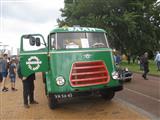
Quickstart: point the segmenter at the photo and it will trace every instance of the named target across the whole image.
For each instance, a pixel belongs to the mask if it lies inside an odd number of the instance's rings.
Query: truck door
[[[22,75],[26,77],[32,73],[39,72],[47,72],[49,68],[48,51],[48,46],[47,46],[43,36],[39,34],[27,34],[29,35],[24,35],[21,37],[20,54],[20,61],[21,71]]]

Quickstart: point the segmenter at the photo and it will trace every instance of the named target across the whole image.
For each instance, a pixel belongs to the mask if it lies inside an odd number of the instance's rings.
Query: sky
[[[20,39],[21,35],[25,34],[34,33],[38,33],[42,34],[47,40],[47,36],[51,30],[57,27],[57,22],[56,20],[61,17],[61,14],[60,9],[64,7],[64,0],[0,0],[0,45],[8,45],[10,46],[6,48],[9,49],[14,48],[13,54],[18,51],[15,50],[20,47]]]

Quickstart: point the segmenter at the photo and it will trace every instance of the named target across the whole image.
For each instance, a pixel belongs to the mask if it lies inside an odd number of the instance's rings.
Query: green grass
[[[139,64],[135,63],[134,64],[132,63],[128,64],[128,62],[123,60],[121,63],[121,65],[123,68],[127,67],[130,71],[135,72],[143,73],[144,72],[140,70]],[[152,60],[150,60],[149,63],[149,70],[150,70],[149,74],[153,75],[157,75],[160,76],[160,71],[157,71],[157,67],[155,62]]]

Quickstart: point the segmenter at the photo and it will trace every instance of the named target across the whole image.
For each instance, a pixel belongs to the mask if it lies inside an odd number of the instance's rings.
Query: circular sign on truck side
[[[41,62],[40,59],[36,56],[32,56],[30,57],[29,57],[27,62],[26,63],[27,66],[28,64],[28,68],[31,70],[35,71],[39,69],[41,64],[42,64],[42,60]]]

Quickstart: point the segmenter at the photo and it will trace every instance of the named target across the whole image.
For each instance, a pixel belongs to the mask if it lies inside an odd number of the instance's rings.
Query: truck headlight
[[[112,73],[112,78],[115,79],[119,79],[119,73],[115,71]]]
[[[65,79],[61,76],[60,76],[56,78],[56,81],[57,85],[61,86],[65,84]]]

